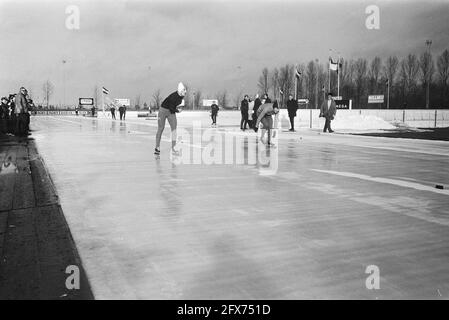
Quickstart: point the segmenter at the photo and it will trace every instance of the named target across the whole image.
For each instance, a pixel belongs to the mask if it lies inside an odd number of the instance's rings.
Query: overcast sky
[[[351,58],[396,55],[400,56],[411,52],[419,54],[425,49],[425,39],[432,39],[432,53],[439,54],[449,46],[449,0],[392,1],[293,1],[255,1],[173,1],[44,1],[40,0],[12,1],[0,0],[0,38],[2,42],[0,53],[0,95],[16,92],[21,85],[31,88],[35,100],[42,100],[42,83],[48,79],[55,85],[55,92],[51,102],[56,104],[63,101],[63,79],[65,74],[66,104],[76,104],[79,97],[92,97],[95,84],[109,88],[112,97],[133,99],[139,93],[144,101],[149,101],[153,91],[158,88],[165,95],[175,90],[178,82],[182,81],[210,96],[225,89],[232,95],[242,91],[253,94],[262,68],[305,62],[316,58],[326,62],[330,48],[340,51],[344,58]],[[64,9],[71,4],[76,4],[80,10],[80,30],[68,30],[65,25],[67,15]],[[380,8],[380,30],[367,30],[365,8],[373,4]]]

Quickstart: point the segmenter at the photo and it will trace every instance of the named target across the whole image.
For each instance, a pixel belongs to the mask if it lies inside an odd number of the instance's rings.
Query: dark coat
[[[288,113],[289,117],[296,117],[296,115],[298,108],[298,104],[296,100],[294,99],[290,100],[288,100],[287,105]]]
[[[254,102],[254,106],[253,108],[254,112],[257,112],[258,108],[262,105],[262,103],[260,99],[261,98],[256,98]]]
[[[219,109],[218,105],[214,103],[214,104],[211,105],[211,112],[213,115],[217,115],[219,110]]]
[[[325,100],[321,106],[320,111],[320,117],[323,117],[328,118],[331,120],[333,120],[335,116],[336,112],[336,104],[334,100],[332,99],[330,107],[328,109],[328,100]]]
[[[28,111],[28,102],[25,96],[25,95],[20,92],[16,95],[15,103],[16,109],[15,107],[15,112],[16,114],[21,113],[27,113]]]
[[[242,114],[248,114],[249,104],[247,100],[245,99],[244,99],[241,101],[241,105],[240,110]]]

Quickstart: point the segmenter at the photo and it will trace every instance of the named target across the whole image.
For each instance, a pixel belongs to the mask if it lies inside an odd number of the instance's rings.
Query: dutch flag
[[[104,87],[102,87],[102,90],[103,94],[109,94],[109,90]]]
[[[295,69],[295,75],[297,79],[299,79],[301,75],[301,72],[297,69]]]
[[[282,89],[280,87],[279,90],[280,95],[283,95],[284,93]]]

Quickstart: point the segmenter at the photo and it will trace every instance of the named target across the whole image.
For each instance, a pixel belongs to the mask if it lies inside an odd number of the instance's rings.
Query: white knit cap
[[[177,91],[180,96],[185,96],[186,92],[186,89],[182,82],[181,81],[178,85]]]

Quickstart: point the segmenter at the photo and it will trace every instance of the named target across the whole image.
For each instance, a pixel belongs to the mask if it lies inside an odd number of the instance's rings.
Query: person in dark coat
[[[331,122],[334,118],[336,113],[336,104],[334,100],[333,101],[333,96],[331,92],[328,93],[328,99],[322,103],[320,110],[320,117],[324,117],[326,119],[325,124],[323,131],[325,133],[328,129],[329,134],[334,132],[331,128]]]
[[[248,95],[245,95],[243,100],[241,101],[241,105],[240,109],[241,113],[241,118],[240,129],[242,130],[246,130],[249,123],[248,122],[248,115],[249,103],[249,99]]]
[[[265,93],[262,101],[263,104],[267,103],[271,103],[272,102],[267,93]]]
[[[217,116],[219,109],[218,105],[215,103],[214,102],[211,106],[211,112],[212,126],[216,126]]]
[[[252,118],[254,126],[257,121],[257,112],[259,108],[262,104],[262,103],[261,99],[260,99],[258,94],[256,94],[254,102],[254,103]]]
[[[115,106],[112,104],[111,103],[110,110],[112,119],[116,120],[115,111]]]
[[[8,100],[6,97],[2,97],[1,99],[0,110],[0,132],[4,134],[8,132],[7,128],[9,116],[9,111]]]
[[[27,97],[27,91],[25,87],[21,87],[19,92],[15,98],[15,110],[14,112],[16,117],[16,121],[15,134],[18,135],[26,135],[28,132],[28,111],[29,107]]]
[[[120,120],[123,120],[124,118],[124,107],[125,106],[121,105],[120,106],[118,109],[120,117]]]
[[[289,99],[287,103],[288,116],[289,116],[291,128],[288,130],[294,132],[294,118],[296,117],[298,108],[298,103],[295,99],[294,100],[292,95],[289,95]]]

